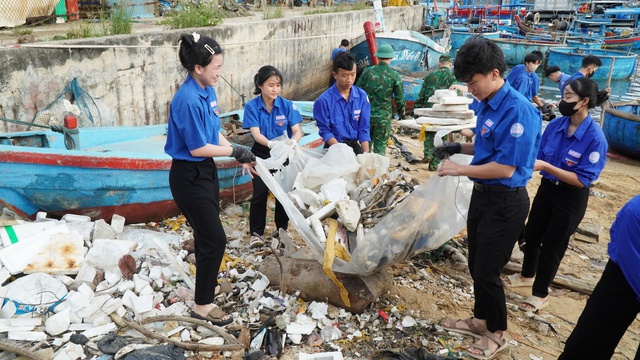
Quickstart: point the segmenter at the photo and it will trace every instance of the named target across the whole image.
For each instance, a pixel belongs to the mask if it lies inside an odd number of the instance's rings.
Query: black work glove
[[[248,149],[244,147],[240,146],[234,146],[232,147],[233,149],[231,155],[233,157],[239,162],[242,163],[251,163],[256,161],[256,158],[254,154]]]
[[[441,146],[435,147],[433,152],[435,156],[439,159],[444,159],[454,154],[462,152],[461,151],[461,144],[457,142],[446,142]]]

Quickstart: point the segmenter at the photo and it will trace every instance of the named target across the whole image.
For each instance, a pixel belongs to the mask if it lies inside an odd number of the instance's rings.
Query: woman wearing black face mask
[[[584,216],[588,202],[590,185],[597,179],[605,164],[608,144],[601,129],[588,113],[589,109],[601,104],[608,99],[608,93],[604,91],[598,92],[597,83],[586,77],[581,77],[570,82],[565,89],[563,98],[559,104],[559,111],[563,116],[555,119],[549,123],[542,136],[534,171],[540,171],[542,179],[532,205],[525,231],[524,260],[521,274],[510,275],[504,281],[506,286],[532,286],[532,294],[518,307],[524,311],[536,311],[549,306],[548,288],[555,276],[568,245],[569,240]]]

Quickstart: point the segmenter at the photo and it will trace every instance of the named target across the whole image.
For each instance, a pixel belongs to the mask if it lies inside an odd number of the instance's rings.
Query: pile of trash
[[[256,168],[265,183],[283,206],[292,223],[309,248],[310,258],[326,264],[328,248],[334,271],[348,274],[369,275],[389,265],[400,262],[417,253],[436,249],[461,231],[466,225],[465,217],[470,199],[472,184],[467,178],[445,177],[432,177],[418,186],[416,181],[399,171],[388,172],[389,158],[372,153],[355,155],[351,148],[344,144],[335,144],[326,150],[301,148],[284,141],[278,141],[271,151],[272,157],[265,160],[259,159]],[[469,163],[471,157],[464,155],[457,155],[451,158],[460,163]]]
[[[223,329],[187,316],[193,304],[194,274],[193,255],[185,249],[192,240],[192,232],[182,217],[167,219],[158,224],[124,225],[126,219],[115,215],[109,224],[102,220],[92,221],[87,217],[68,214],[60,220],[48,218],[40,212],[35,222],[24,221],[6,208],[0,218],[0,238],[3,243],[0,256],[2,262],[0,291],[4,300],[0,313],[0,331],[11,343],[0,342],[0,359],[12,353],[35,359],[119,359],[182,359],[197,354],[207,358],[221,353],[225,358],[260,358],[265,355],[279,357],[286,346],[300,346],[310,350],[308,354],[300,352],[299,359],[343,359],[342,350],[335,342],[342,339],[384,341],[384,329],[398,330],[432,326],[425,321],[415,319],[414,311],[389,304],[357,315],[323,302],[303,302],[298,293],[288,294],[269,288],[270,280],[255,268],[269,251],[252,252],[244,240],[246,220],[242,217],[225,217],[225,230],[229,238],[228,250],[221,268],[224,279],[240,289],[240,294],[222,294],[216,297],[216,303],[234,318],[234,322]],[[271,249],[280,248],[276,239],[272,239]],[[365,357],[355,351],[351,358]]]

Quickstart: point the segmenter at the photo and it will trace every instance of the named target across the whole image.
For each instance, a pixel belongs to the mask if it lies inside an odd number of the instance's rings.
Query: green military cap
[[[452,62],[452,57],[448,54],[444,54],[439,57],[439,62]]]
[[[395,53],[391,45],[381,45],[378,49],[378,51],[373,55],[375,56],[382,59],[390,59],[394,58],[395,54]]]

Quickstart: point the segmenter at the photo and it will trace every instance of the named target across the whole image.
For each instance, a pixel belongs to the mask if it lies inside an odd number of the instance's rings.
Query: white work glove
[[[285,145],[286,143],[289,147],[290,146],[295,149],[298,145],[298,142],[294,139],[288,139],[286,140],[285,141]]]
[[[272,149],[275,145],[276,142],[275,141],[271,141],[269,140],[267,145],[269,149]]]

